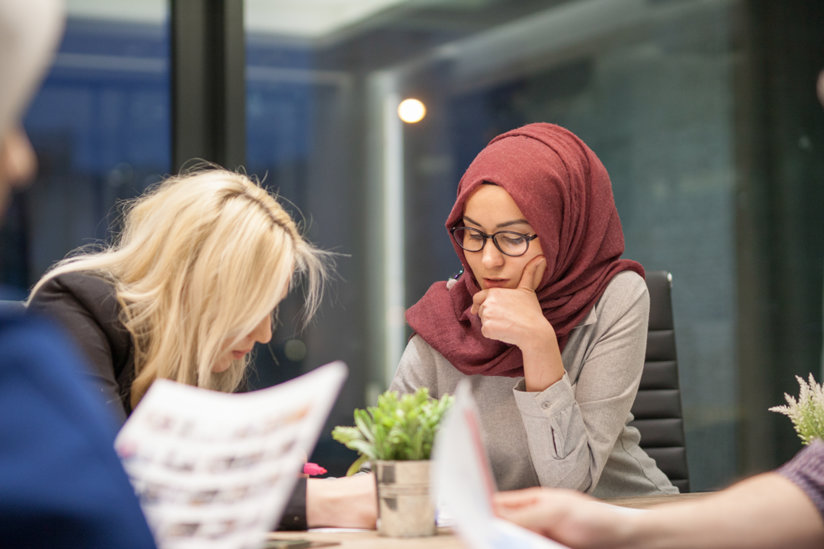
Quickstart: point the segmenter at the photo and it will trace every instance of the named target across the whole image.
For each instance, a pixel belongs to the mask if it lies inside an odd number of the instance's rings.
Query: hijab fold
[[[582,321],[597,302],[614,276],[623,270],[632,270],[643,276],[643,268],[636,262],[619,258],[624,250],[624,238],[607,171],[595,154],[574,133],[554,124],[534,123],[504,133],[494,138],[474,159],[459,182],[457,199],[446,221],[446,231],[461,223],[466,202],[480,185],[487,183],[499,185],[508,192],[538,236],[547,264],[542,280],[536,291],[544,315],[553,327],[562,352],[572,330]],[[406,318],[413,330],[465,375],[523,376],[523,361],[519,348],[482,336],[479,316],[470,313],[472,298],[480,289],[472,274],[462,248],[452,243],[464,268],[464,274],[448,290],[445,282],[434,283],[421,299],[407,311]]]

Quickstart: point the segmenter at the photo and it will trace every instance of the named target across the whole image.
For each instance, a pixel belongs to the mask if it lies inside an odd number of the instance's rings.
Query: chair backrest
[[[638,393],[632,409],[635,420],[630,424],[638,428],[641,434],[640,446],[655,460],[658,466],[682,492],[689,492],[689,480],[687,464],[686,445],[682,411],[674,330],[671,294],[672,275],[667,271],[654,271],[645,273],[650,297],[650,312],[645,362]]]

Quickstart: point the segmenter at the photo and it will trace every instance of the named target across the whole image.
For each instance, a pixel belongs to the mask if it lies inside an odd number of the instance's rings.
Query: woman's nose
[[[484,266],[488,268],[501,265],[503,262],[504,255],[499,251],[490,238],[481,251],[482,255],[482,261]]]
[[[255,342],[266,344],[272,339],[272,320],[268,315],[264,320],[259,323],[251,334]]]

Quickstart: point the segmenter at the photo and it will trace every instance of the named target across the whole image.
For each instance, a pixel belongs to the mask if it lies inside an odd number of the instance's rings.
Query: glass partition
[[[3,248],[2,269],[4,282],[25,291],[55,261],[62,258],[69,250],[107,236],[107,227],[114,218],[116,202],[136,195],[170,170],[168,6],[166,0],[127,1],[71,0],[67,2],[67,21],[64,36],[54,63],[41,89],[29,108],[24,124],[39,159],[38,180],[15,199],[5,225],[4,242],[14,244]]]
[[[306,352],[273,368],[286,377],[337,357],[348,361],[353,374],[330,423],[351,421],[351,408],[371,402],[387,385],[409,333],[401,315],[434,281],[446,279],[459,267],[443,226],[464,168],[492,136],[531,121],[551,121],[572,129],[596,151],[610,172],[627,242],[626,256],[641,261],[646,268],[672,271],[676,330],[692,483],[697,491],[722,486],[740,474],[774,466],[798,449],[788,423],[765,410],[794,388],[793,372],[821,371],[822,241],[820,215],[798,209],[794,223],[797,254],[778,257],[767,250],[781,217],[789,215],[795,200],[778,216],[769,197],[789,197],[781,182],[762,175],[768,165],[793,179],[779,145],[762,138],[767,112],[789,125],[807,111],[805,127],[784,136],[819,152],[792,161],[802,175],[791,193],[814,197],[819,210],[823,193],[804,179],[822,170],[823,116],[814,96],[814,78],[824,61],[821,57],[820,8],[804,7],[777,17],[774,9],[739,0],[708,2],[645,2],[636,0],[364,2],[360,14],[347,13],[346,2],[246,2],[248,169],[263,175],[312,220],[311,235],[317,243],[340,252],[341,279],[318,322],[308,332],[282,334],[281,348],[289,341]],[[795,361],[777,366],[783,343],[765,328],[774,323],[803,326],[805,337],[795,334]],[[418,123],[402,123],[395,109],[404,98],[418,98],[427,109]],[[790,284],[809,299],[809,307],[792,300],[777,317],[772,309],[785,300],[770,288]],[[807,93],[794,99],[768,85],[778,70]],[[794,43],[794,58],[778,59],[778,50]],[[770,265],[777,260],[798,267],[777,273]]]
[[[609,170],[626,237],[626,256],[672,273],[676,332],[692,488],[715,489],[739,476],[776,466],[800,448],[788,420],[766,410],[799,390],[793,376],[822,375],[822,295],[824,268],[824,149],[824,110],[815,95],[815,82],[824,65],[824,4],[729,0],[426,0],[245,0],[246,168],[287,200],[316,244],[337,253],[338,274],[315,322],[301,332],[295,322],[300,300],[293,296],[284,304],[270,353],[259,353],[253,384],[270,385],[338,358],[347,361],[351,373],[328,424],[352,423],[352,408],[371,404],[387,386],[409,334],[402,314],[432,283],[453,275],[459,267],[444,226],[461,174],[477,152],[497,133],[534,121],[552,121],[570,128],[592,147]],[[2,281],[24,291],[55,261],[77,246],[105,236],[119,200],[133,197],[171,170],[170,9],[166,0],[69,0],[66,33],[53,68],[23,121],[40,159],[39,181],[15,199],[3,228]],[[341,474],[352,458],[326,431],[316,451],[332,473]],[[426,108],[422,120],[401,120],[397,109],[404,99],[416,99]],[[225,81],[201,93],[215,93]]]

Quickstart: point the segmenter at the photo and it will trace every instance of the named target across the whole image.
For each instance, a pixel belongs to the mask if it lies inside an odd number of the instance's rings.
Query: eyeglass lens
[[[519,256],[525,254],[529,245],[529,239],[527,235],[512,231],[501,231],[488,235],[477,229],[466,227],[459,227],[454,229],[452,233],[458,245],[467,251],[474,252],[482,251],[487,239],[491,238],[498,250],[506,255],[513,256]]]

